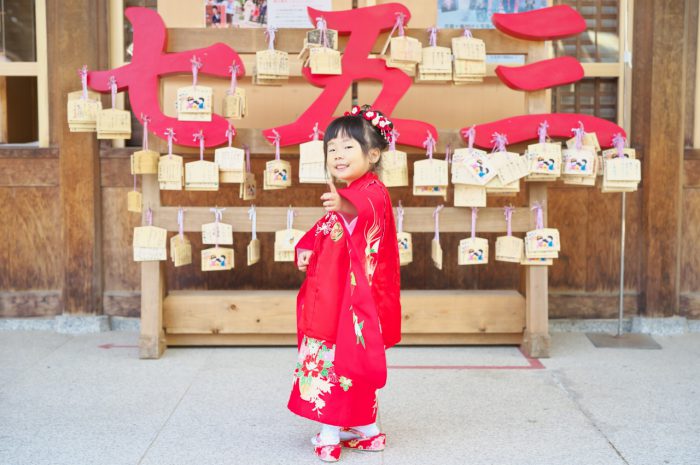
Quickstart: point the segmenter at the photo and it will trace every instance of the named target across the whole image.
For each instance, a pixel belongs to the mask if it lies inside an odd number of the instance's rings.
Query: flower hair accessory
[[[344,113],[344,116],[357,116],[362,117],[369,122],[374,128],[378,130],[385,140],[389,143],[391,143],[393,138],[393,123],[388,118],[372,108],[368,105],[364,105],[361,107],[358,105],[354,105],[351,110]]]

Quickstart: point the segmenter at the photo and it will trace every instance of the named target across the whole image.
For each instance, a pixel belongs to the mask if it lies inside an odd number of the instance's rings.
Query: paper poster
[[[438,22],[437,27],[441,29],[446,28],[461,28],[466,27],[472,29],[493,29],[494,27],[491,21],[491,17],[493,13],[513,13],[524,12],[547,7],[547,0],[438,0],[437,5],[438,10],[437,14]]]
[[[270,26],[278,28],[301,28],[306,29],[316,27],[310,20],[307,11],[307,7],[311,7],[323,11],[332,11],[332,4],[331,0],[266,0],[268,11],[268,22]]]

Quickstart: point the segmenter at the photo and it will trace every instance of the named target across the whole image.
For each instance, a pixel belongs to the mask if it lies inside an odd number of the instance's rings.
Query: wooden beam
[[[633,100],[636,106],[632,120],[632,145],[644,153],[643,176],[645,186],[643,190],[642,233],[641,267],[640,312],[646,316],[669,316],[679,313],[680,247],[685,101],[685,64],[687,57],[684,47],[686,36],[686,7],[689,2],[682,0],[670,0],[661,2],[638,2],[635,6]]]
[[[295,313],[296,291],[257,290],[253,291],[177,291],[170,293],[163,304],[163,316],[162,325],[166,330],[169,346],[172,335],[211,335],[224,334],[247,335],[254,334],[267,335],[296,334],[296,318]],[[410,290],[401,292],[402,314],[402,334],[430,335],[445,334],[515,334],[521,337],[525,324],[525,304],[523,296],[516,291],[499,290],[483,291],[444,290]]]
[[[63,314],[87,313],[100,315],[102,306],[101,210],[98,142],[92,133],[71,133],[66,122],[66,94],[80,87],[77,71],[84,63],[91,69],[97,69],[101,63],[100,56],[106,53],[99,45],[100,30],[105,28],[104,1],[67,0],[59,2],[50,0],[47,4],[47,36],[51,38],[48,42],[48,72],[52,80],[50,92],[50,142],[60,147],[59,174],[62,217],[62,232],[64,256]]]

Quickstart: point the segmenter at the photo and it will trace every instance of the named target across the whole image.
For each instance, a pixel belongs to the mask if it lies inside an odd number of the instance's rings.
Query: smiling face
[[[379,160],[380,153],[379,149],[374,148],[370,149],[368,154],[364,154],[361,146],[359,142],[344,132],[339,132],[336,137],[327,142],[326,162],[329,173],[336,178],[349,184],[362,176],[371,169],[372,165]]]

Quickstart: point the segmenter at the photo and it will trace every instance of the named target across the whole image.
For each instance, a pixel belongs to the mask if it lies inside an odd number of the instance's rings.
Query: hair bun
[[[351,110],[344,113],[345,116],[360,116],[369,122],[380,135],[389,143],[391,143],[393,138],[393,123],[380,111],[372,108],[367,104],[360,106],[357,105],[353,106]]]

